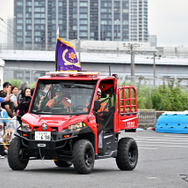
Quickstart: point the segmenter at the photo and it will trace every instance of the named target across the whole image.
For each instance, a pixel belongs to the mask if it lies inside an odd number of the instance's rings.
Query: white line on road
[[[138,146],[138,149],[142,149],[143,151],[143,149],[150,150],[155,150],[159,148],[150,147],[146,146]]]
[[[178,145],[164,144],[161,145],[160,143],[156,144],[157,143],[144,143],[144,144],[143,146],[141,142],[141,144],[138,143],[138,147],[144,147],[142,146],[147,147],[162,147],[177,148],[184,148],[188,149],[188,146]],[[146,144],[147,144],[149,145],[144,145]]]
[[[159,143],[160,144],[165,143],[169,143],[171,145],[188,145],[188,142],[170,142],[167,140],[168,141],[161,140],[163,141],[159,141],[147,140],[136,140],[137,143],[154,143],[158,144]]]

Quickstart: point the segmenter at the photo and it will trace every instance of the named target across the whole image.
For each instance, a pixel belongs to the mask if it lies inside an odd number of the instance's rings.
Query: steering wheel
[[[83,108],[87,108],[87,107],[83,105],[79,105],[75,107],[75,111],[83,111]]]

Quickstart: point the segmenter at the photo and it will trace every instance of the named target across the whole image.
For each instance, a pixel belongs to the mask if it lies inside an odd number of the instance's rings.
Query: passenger
[[[88,112],[91,98],[89,95],[89,97],[85,97],[85,102],[86,100],[85,107],[83,109],[84,112]]]
[[[11,106],[12,106],[10,101],[9,100],[9,96],[11,89],[11,84],[9,82],[5,82],[3,85],[3,89],[0,93],[0,97],[3,98],[1,97],[5,98],[1,105],[3,109],[4,108],[7,112],[8,114],[11,118],[14,117],[13,110],[12,112]],[[7,96],[8,94],[8,99],[6,98]],[[2,102],[2,99],[1,100]]]
[[[31,89],[29,88],[25,88],[23,94],[23,98],[19,101],[17,113],[17,118],[20,124],[22,124],[21,117],[28,112],[31,100]]]
[[[67,112],[71,112],[71,104],[69,99],[65,97],[63,91],[62,91],[59,89],[57,89],[55,93],[55,96],[47,102],[47,103],[44,110],[44,111],[48,112],[46,111],[51,111],[56,103],[57,105],[59,104],[63,105],[64,109],[66,109]]]
[[[88,102],[86,102],[85,107],[83,109],[84,112],[88,112],[88,108],[90,103]]]
[[[42,109],[49,100],[49,94],[50,94],[49,92],[50,88],[50,84],[43,86],[39,91],[37,95],[37,99],[35,103],[35,106],[38,111],[42,110]]]
[[[45,96],[43,95],[39,95],[39,100],[38,101],[36,100],[37,101],[36,104],[37,102],[36,107],[38,111],[41,110],[42,104],[43,101]]]

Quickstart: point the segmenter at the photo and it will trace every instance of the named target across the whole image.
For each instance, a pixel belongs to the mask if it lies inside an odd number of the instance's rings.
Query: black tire
[[[29,159],[27,158],[23,158],[23,149],[21,147],[21,142],[20,138],[16,137],[11,141],[8,151],[8,163],[11,169],[12,168],[14,170],[24,170],[26,167],[29,161]]]
[[[55,164],[59,167],[70,167],[72,164],[73,163],[69,161],[65,161],[57,160],[59,161],[54,161]]]
[[[136,143],[134,139],[130,138],[123,138],[119,140],[118,145],[118,151],[117,155],[116,160],[117,165],[120,170],[132,170],[136,167],[138,159],[138,148]]]
[[[91,172],[94,166],[95,156],[94,150],[93,146],[90,141],[86,140],[83,139],[76,142],[73,148],[73,154],[72,152],[73,160],[73,164],[76,171],[81,174],[87,174]]]

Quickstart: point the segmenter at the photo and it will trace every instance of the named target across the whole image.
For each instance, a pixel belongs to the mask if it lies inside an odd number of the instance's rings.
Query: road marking
[[[188,136],[182,135],[162,135],[165,137],[180,138],[188,138]]]
[[[183,148],[188,149],[188,146],[174,145],[173,146],[168,144],[166,145],[162,144],[164,145],[151,144],[153,143],[149,144],[148,142],[148,145],[138,145],[138,148],[143,147],[153,147],[151,146],[156,147],[162,147],[175,148]]]
[[[146,140],[148,141],[142,140],[136,140],[137,143],[147,143],[151,144],[149,143],[156,144],[154,143],[158,144],[159,143],[160,144],[167,143],[171,145],[186,145],[187,147],[188,141],[187,143],[185,142],[179,142],[181,143],[177,142],[179,143],[176,142],[172,143],[174,142],[164,141],[160,141]]]
[[[146,146],[138,146],[138,149],[142,149],[143,151],[143,149],[150,150],[155,150],[159,148],[155,148]]]
[[[139,136],[135,137],[136,143],[137,141],[138,146],[141,150],[144,149],[159,149],[160,147],[177,148],[183,148],[188,149],[188,137],[184,135],[169,135],[163,136],[165,135],[161,135],[157,136],[151,137],[143,136]]]
[[[156,177],[147,177],[147,179],[149,179],[154,180],[158,178]]]
[[[188,139],[188,137],[177,136],[173,137],[169,136],[162,137],[162,136],[155,137],[154,135],[154,137],[150,137],[144,136],[146,137],[141,136],[138,136],[134,138],[137,139],[141,138],[142,140],[142,138],[147,139]]]

